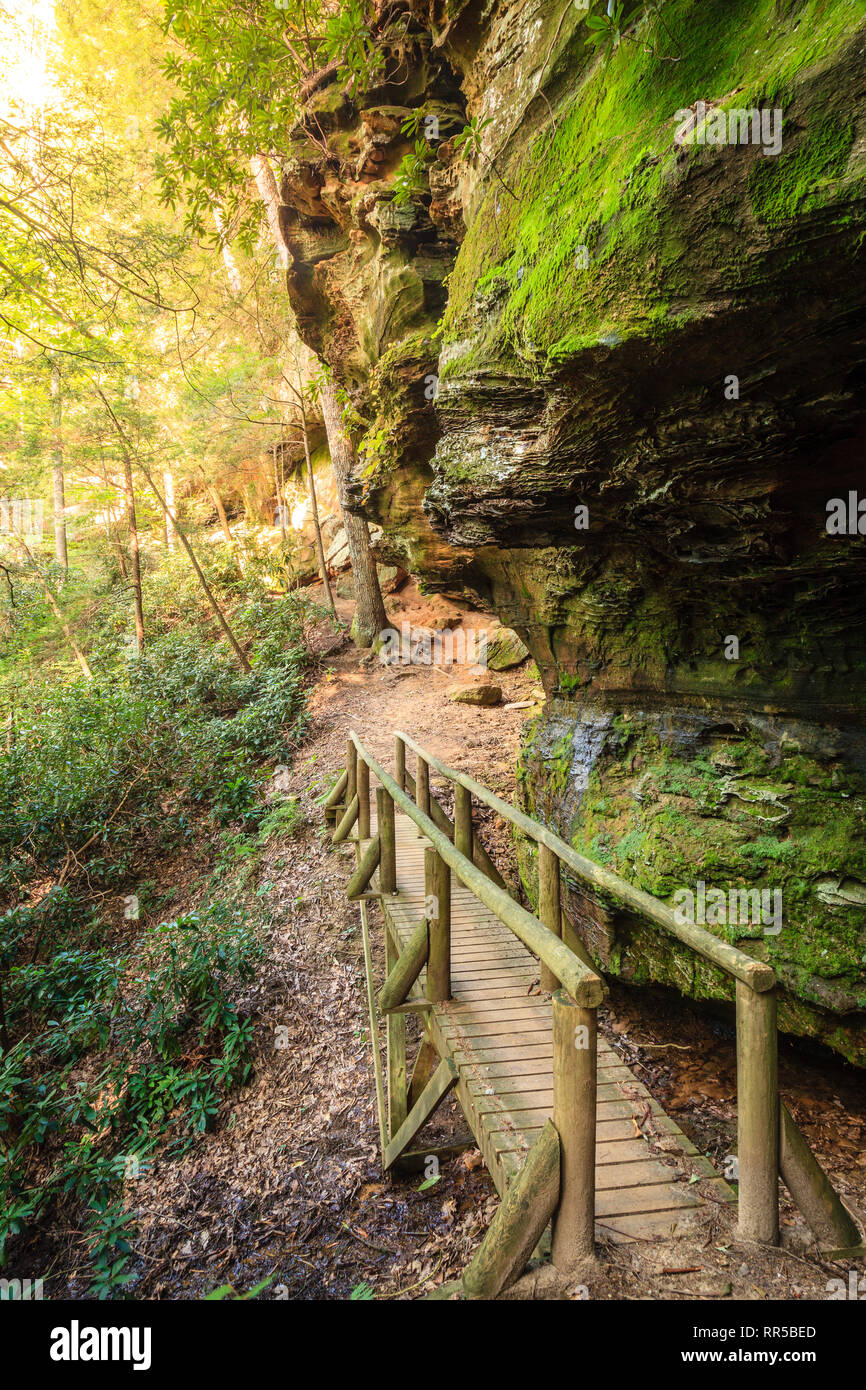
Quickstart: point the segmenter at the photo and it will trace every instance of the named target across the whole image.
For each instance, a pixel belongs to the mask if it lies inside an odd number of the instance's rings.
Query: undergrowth
[[[243,889],[269,838],[293,834],[298,824],[297,800],[273,795],[270,764],[290,759],[305,729],[306,607],[295,597],[273,598],[254,573],[240,579],[235,568],[210,574],[250,660],[251,672],[242,672],[184,570],[171,562],[147,578],[149,643],[139,659],[128,654],[128,603],[110,583],[88,594],[94,608],[88,654],[95,678],[89,682],[61,661],[27,693],[6,683],[6,741],[0,745],[0,1267],[68,1227],[80,1230],[92,1298],[119,1296],[135,1276],[132,1258],[135,1222],[124,1201],[124,1185],[156,1152],[173,1157],[216,1123],[222,1102],[249,1077],[252,1025],[236,1001],[263,953],[268,922],[265,894],[246,900]],[[157,911],[175,895],[150,877],[152,864],[204,845],[214,869],[203,885],[201,908],[161,922]],[[22,603],[5,657],[9,657],[45,619],[35,604]],[[76,602],[74,575],[63,603]]]

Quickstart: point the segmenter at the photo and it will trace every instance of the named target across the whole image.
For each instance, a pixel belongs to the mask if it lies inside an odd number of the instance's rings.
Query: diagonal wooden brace
[[[370,842],[358,866],[349,881],[346,891],[347,898],[351,901],[357,900],[364,892],[379,864],[381,850],[379,837],[375,836]]]
[[[446,1058],[441,1061],[436,1071],[407,1117],[384,1150],[384,1167],[386,1171],[391,1168],[395,1161],[407,1148],[423,1125],[433,1114],[446,1096],[457,1083],[459,1074],[454,1062]]]
[[[429,930],[426,918],[417,925],[380,991],[377,1000],[380,1012],[385,1013],[404,1003],[411,989],[427,960],[429,948]]]
[[[791,1195],[810,1227],[820,1246],[856,1247],[861,1242],[861,1234],[852,1216],[844,1206],[784,1103],[780,1101],[779,1149],[780,1173]]]
[[[522,1273],[559,1200],[560,1180],[560,1139],[553,1122],[549,1120],[530,1149],[522,1169],[507,1189],[496,1215],[463,1278],[463,1289],[467,1299],[494,1299]]]
[[[344,814],[332,836],[332,844],[339,844],[347,838],[359,814],[359,801],[356,794],[350,802]]]
[[[345,769],[325,800],[323,808],[326,822],[336,816],[338,805],[341,801],[348,782],[348,776]]]

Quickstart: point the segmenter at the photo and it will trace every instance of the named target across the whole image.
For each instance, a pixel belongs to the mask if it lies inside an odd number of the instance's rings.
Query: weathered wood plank
[[[521,942],[453,876],[451,886],[451,1000],[436,1002],[425,1018],[425,1034],[409,1090],[409,1114],[403,1122],[404,1156],[413,1137],[408,1128],[422,1125],[453,1086],[489,1170],[501,1195],[518,1176],[553,1111],[553,1038],[550,995],[538,992],[539,963]],[[597,1230],[610,1239],[625,1242],[687,1232],[702,1215],[701,1186],[675,1182],[678,1157],[688,1154],[700,1164],[701,1156],[607,1042],[599,1039],[596,1114],[595,1205]],[[398,893],[382,902],[389,934],[403,953],[425,910],[424,852],[427,842],[403,814],[395,817]],[[705,1159],[702,1167],[718,1198],[731,1198],[730,1190]],[[660,1136],[677,1147],[661,1154],[651,1146]],[[423,970],[412,988],[414,1003],[424,977]],[[412,1156],[417,1166],[424,1151],[417,1145]],[[440,1086],[443,1094],[427,1109]]]
[[[384,1164],[386,1171],[391,1167],[394,1161],[408,1146],[423,1125],[429,1119],[458,1080],[458,1070],[452,1061],[446,1058],[441,1061],[434,1074],[405,1120],[385,1149]]]

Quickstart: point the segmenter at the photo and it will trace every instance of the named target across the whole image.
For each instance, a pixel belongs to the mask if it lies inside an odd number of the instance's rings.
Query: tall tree
[[[171,469],[163,469],[163,489],[167,504],[167,508],[164,513],[165,529],[165,538],[167,549],[173,552],[176,548],[175,532],[171,518],[173,514],[175,505],[175,489],[174,476]]]
[[[369,531],[366,519],[351,512],[347,505],[347,484],[353,470],[354,454],[351,442],[343,423],[342,412],[333,381],[329,378],[322,384],[321,401],[331,460],[339,495],[352,566],[356,605],[351,631],[353,639],[359,647],[372,647],[388,625],[375,560],[370,549]]]
[[[309,408],[311,397],[310,384],[305,385],[296,354],[292,352],[294,372],[294,380],[282,371],[282,381],[289,390],[299,424],[304,453],[308,487],[319,571],[327,603],[335,620],[338,619],[329,577],[322,535],[310,445]]]
[[[63,458],[62,423],[62,386],[60,366],[55,357],[51,365],[52,441],[53,505],[53,516],[56,559],[63,569],[68,569],[67,537],[65,513],[65,492]]]
[[[135,653],[138,657],[144,649],[144,622],[139,538],[136,513],[135,494],[131,460],[127,449],[123,447],[124,477],[129,535],[130,557],[132,576],[135,634]]]

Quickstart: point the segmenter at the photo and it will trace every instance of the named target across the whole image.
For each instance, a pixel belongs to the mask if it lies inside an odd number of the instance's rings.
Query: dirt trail
[[[263,1298],[414,1298],[461,1274],[499,1201],[476,1150],[444,1165],[438,1183],[419,1192],[424,1176],[384,1179],[380,1164],[358,908],[344,901],[345,865],[324,840],[317,798],[343,760],[347,733],[353,727],[387,768],[393,766],[393,730],[400,726],[452,765],[470,771],[505,796],[511,796],[520,727],[529,710],[478,709],[449,702],[446,692],[454,679],[424,666],[387,670],[348,647],[326,657],[310,697],[311,728],[289,776],[287,790],[299,797],[304,823],[295,837],[272,847],[257,877],[269,890],[276,923],[266,963],[241,1002],[256,1024],[253,1078],[220,1114],[218,1128],[182,1159],[158,1162],[128,1187],[128,1201],[139,1212],[138,1277],[130,1292],[138,1298],[195,1298],[226,1282],[241,1292],[273,1274]],[[794,1250],[765,1251],[735,1243],[729,1209],[706,1212],[706,1224],[689,1240],[602,1247],[598,1277],[575,1298],[827,1298],[827,1280],[846,1271],[810,1258],[807,1236],[792,1214]],[[707,1132],[693,1135],[721,1166],[731,1132],[730,1040],[723,1028],[670,1001],[663,1008],[646,995],[615,990],[602,1024],[608,1036],[688,1129],[689,1097]],[[831,1089],[806,1118],[856,1127],[866,1118],[846,1091],[844,1106]],[[847,1150],[837,1150],[840,1186],[863,1216],[863,1170]],[[530,668],[495,675],[507,701],[528,701],[536,687]],[[378,969],[382,968],[381,927],[375,910],[370,915]],[[443,1125],[464,1128],[456,1100],[445,1106]],[[503,829],[489,826],[499,861],[508,843]]]

